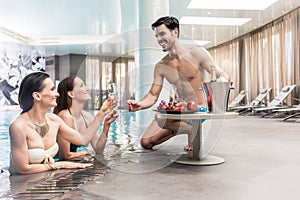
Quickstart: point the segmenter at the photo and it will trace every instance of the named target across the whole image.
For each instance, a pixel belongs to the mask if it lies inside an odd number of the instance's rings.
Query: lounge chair
[[[285,117],[281,120],[283,121],[286,121],[290,119],[298,117],[300,114],[300,104],[296,105],[293,105],[295,106],[288,108],[284,108],[278,109],[271,111],[274,113],[276,113],[274,117],[281,116]],[[300,99],[296,98],[291,98],[298,101],[299,103],[300,101]]]
[[[260,116],[263,117],[269,115],[271,111],[282,108],[288,108],[284,105],[284,101],[296,86],[297,85],[289,85],[291,86],[287,86],[283,87],[281,91],[266,107],[254,108],[253,111],[257,113],[258,112],[267,112],[267,114]]]
[[[233,99],[231,103],[229,103],[228,108],[231,109],[232,107],[241,106],[242,101],[244,100],[247,94],[246,90],[241,90],[239,94]]]
[[[294,106],[289,108],[285,108],[277,109],[274,110],[268,115],[272,114],[274,115],[271,117],[285,117],[281,120],[283,121],[287,121],[286,120],[299,116],[297,115],[300,115],[300,105],[296,105]],[[276,113],[274,114],[272,113]]]
[[[266,88],[262,89],[257,97],[250,102],[250,104],[242,106],[237,106],[231,107],[231,110],[241,112],[239,113],[244,113],[250,111],[255,108],[261,107],[262,104],[267,95],[269,94],[272,89],[273,88]]]
[[[300,108],[296,108],[292,111],[296,111],[296,110],[299,112],[290,115],[282,119],[282,121],[286,121],[292,118],[294,118],[300,116]]]

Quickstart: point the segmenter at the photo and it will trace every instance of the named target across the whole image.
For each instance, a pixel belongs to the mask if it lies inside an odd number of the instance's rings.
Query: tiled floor
[[[241,117],[237,119],[226,120],[222,137],[211,154],[221,156],[227,160],[224,164],[212,166],[190,166],[173,163],[152,171],[147,168],[144,174],[141,169],[148,165],[155,166],[164,166],[166,157],[174,155],[165,152],[174,152],[172,145],[156,153],[159,155],[164,155],[164,158],[158,158],[154,155],[149,155],[149,153],[141,153],[132,157],[141,161],[128,163],[122,162],[115,164],[109,172],[96,183],[88,185],[84,185],[81,189],[87,193],[96,195],[99,194],[102,198],[113,199],[138,199],[136,200],[149,199],[178,199],[233,200],[299,200],[300,196],[299,184],[300,180],[300,123],[290,122],[282,122],[278,119],[262,119],[256,116],[249,117]],[[177,142],[174,138],[174,146],[182,148],[187,140],[177,138]],[[142,165],[139,169],[138,165]]]
[[[220,165],[208,166],[193,166],[171,163],[170,158],[174,159],[181,154],[187,139],[184,135],[174,137],[155,151],[139,151],[135,152],[125,151],[116,151],[116,147],[108,147],[107,154],[111,151],[115,154],[106,162],[110,169],[105,174],[97,177],[93,180],[83,183],[76,189],[54,198],[55,199],[90,199],[141,200],[159,199],[168,200],[181,199],[230,200],[299,200],[300,196],[299,184],[300,180],[300,123],[292,122],[283,122],[278,119],[263,119],[256,116],[242,116],[236,119],[225,120],[222,136],[211,154],[225,158],[226,162]]]

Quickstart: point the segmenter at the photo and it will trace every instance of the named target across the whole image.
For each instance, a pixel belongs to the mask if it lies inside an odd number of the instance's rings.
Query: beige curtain
[[[300,104],[300,100],[299,102],[300,96],[300,86],[299,88],[300,82],[300,36],[300,7],[290,14],[291,15],[290,24],[292,32],[292,47],[291,49],[292,53],[291,60],[292,69],[293,69],[291,73],[293,77],[294,81],[294,85],[295,83],[297,86],[295,90],[295,93],[294,98],[298,99],[296,100],[298,101],[294,100],[294,104]]]
[[[215,61],[216,65],[217,65],[230,75],[230,81],[232,82],[235,89],[231,92],[229,101],[230,99],[231,101],[238,92],[239,94],[239,73],[240,75],[239,66],[239,42],[237,41],[233,41],[228,44],[218,48],[212,49],[209,50],[211,54]]]
[[[212,54],[217,64],[230,74],[235,87],[234,95],[237,95],[238,92],[243,89],[248,91],[248,101],[250,101],[256,97],[261,89],[269,87],[272,87],[272,93],[268,100],[272,100],[280,91],[285,85],[295,84],[298,86],[287,99],[286,103],[290,105],[293,104],[300,103],[292,100],[299,97],[300,72],[299,68],[300,60],[300,54],[299,50],[300,44],[299,34],[300,30],[300,9],[298,8],[292,12],[265,26],[240,38],[237,42],[232,42],[209,50]]]

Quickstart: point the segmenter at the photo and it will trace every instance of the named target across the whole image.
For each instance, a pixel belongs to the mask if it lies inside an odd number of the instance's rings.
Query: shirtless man
[[[163,86],[164,78],[177,89],[179,101],[183,99],[186,101],[194,101],[198,103],[198,105],[205,105],[205,101],[204,94],[199,89],[204,80],[203,73],[204,69],[210,73],[211,69],[211,66],[215,64],[207,49],[190,46],[185,46],[179,42],[179,22],[175,17],[165,16],[167,17],[162,17],[152,24],[152,28],[159,44],[164,52],[169,52],[155,65],[154,74],[154,79],[151,88],[141,101],[129,100],[127,102],[128,110],[134,112],[142,109],[146,109],[152,106],[157,102]],[[149,149],[167,140],[175,135],[184,133],[189,135],[188,144],[185,148],[185,150],[192,150],[192,143],[191,138],[192,128],[188,121],[172,120],[165,120],[157,118],[153,121],[142,135],[141,142],[142,147]],[[229,76],[222,70],[216,66],[216,75],[220,81],[229,81]]]

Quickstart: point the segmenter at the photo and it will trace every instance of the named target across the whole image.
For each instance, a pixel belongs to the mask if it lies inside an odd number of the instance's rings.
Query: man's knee
[[[153,145],[151,141],[149,140],[151,139],[145,138],[141,138],[141,141],[140,142],[142,147],[146,149],[152,149]]]

